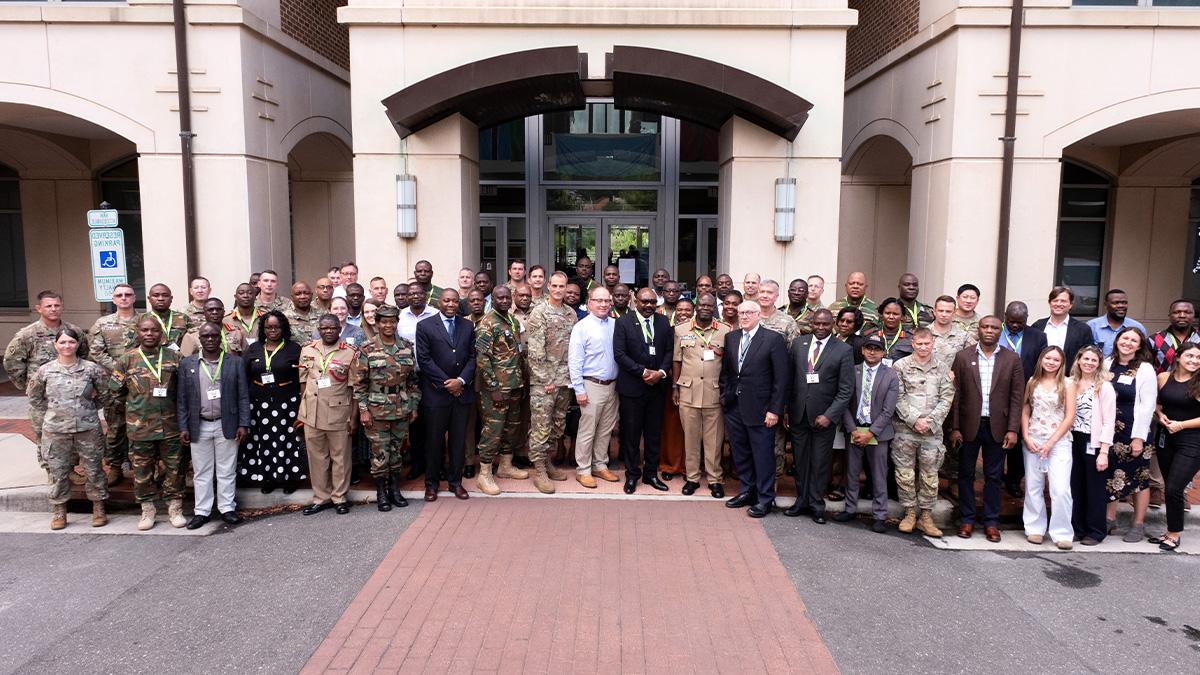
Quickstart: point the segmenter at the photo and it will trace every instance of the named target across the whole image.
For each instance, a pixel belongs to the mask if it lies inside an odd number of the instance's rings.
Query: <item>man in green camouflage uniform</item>
[[[139,325],[142,319],[149,318],[155,319],[159,325],[163,340],[162,345],[178,358],[184,336],[193,330],[193,325],[191,320],[185,312],[176,312],[170,308],[174,297],[169,287],[164,284],[154,284],[148,292],[148,303],[151,310],[139,316]],[[130,350],[140,343],[140,331],[135,330],[130,332],[127,346]]]
[[[313,292],[310,286],[304,281],[300,281],[292,285],[291,292],[292,298],[291,307],[283,311],[291,326],[293,342],[304,345],[314,340],[314,335],[319,318],[323,313],[312,304]]]
[[[918,277],[911,273],[903,273],[899,279],[898,284],[898,293],[897,297],[900,302],[902,310],[901,327],[910,333],[917,328],[930,325],[934,321],[933,308],[921,302],[917,298],[920,289]]]
[[[931,513],[937,501],[938,473],[944,454],[942,426],[955,395],[949,367],[933,357],[933,337],[928,328],[918,328],[912,336],[913,354],[895,362],[892,367],[898,376],[899,386],[895,416],[895,436],[890,445],[900,502],[906,511],[898,529],[908,534],[917,525],[926,536],[941,537],[942,533],[933,523]]]
[[[179,358],[176,352],[163,346],[163,333],[158,317],[145,316],[137,324],[138,345],[116,360],[110,385],[115,396],[124,402],[134,479],[134,497],[141,504],[142,516],[137,527],[142,531],[153,527],[156,514],[155,499],[159,496],[160,486],[156,484],[154,475],[160,460],[164,468],[161,485],[161,495],[168,503],[168,511],[171,525],[180,528],[187,525],[182,513],[184,479],[176,404]]]
[[[520,324],[510,311],[512,300],[511,291],[505,286],[497,286],[492,293],[493,307],[478,324],[475,331],[476,371],[481,383],[479,401],[482,423],[479,445],[480,469],[476,485],[487,495],[498,495],[501,491],[492,478],[492,464],[498,452],[501,458],[497,477],[511,477],[515,471],[512,462],[514,450],[519,444],[521,402],[524,397],[526,381],[523,347],[520,340]],[[535,485],[549,480],[535,478]]]
[[[862,313],[864,321],[859,333],[864,335],[869,331],[879,327],[880,323],[878,311],[876,303],[866,296],[868,285],[865,274],[861,272],[853,272],[848,275],[844,286],[846,295],[829,306],[831,313],[836,317],[840,309],[847,306],[855,307]]]
[[[11,382],[23,392],[30,377],[44,364],[56,358],[57,354],[53,345],[55,331],[64,326],[74,329],[81,336],[87,335],[79,327],[61,320],[63,308],[62,297],[56,292],[47,290],[39,293],[35,309],[40,316],[38,320],[18,331],[6,348],[3,359],[3,366]],[[30,408],[30,420],[36,443],[40,446],[41,438],[42,413]],[[85,359],[89,356],[86,337],[79,345],[77,356]],[[38,450],[38,462],[44,470],[48,467]]]
[[[808,295],[809,289],[807,281],[797,277],[791,281],[787,290],[788,304],[777,307],[796,321],[797,332],[802,335],[811,334],[811,320],[813,315],[817,310],[822,308],[818,302],[815,306],[809,304]]]
[[[568,408],[573,399],[568,366],[569,337],[577,319],[574,309],[564,303],[567,276],[561,272],[555,272],[547,281],[546,301],[535,305],[526,324],[527,363],[529,371],[530,411],[529,457],[534,466],[534,481],[540,492],[553,493],[555,489],[550,481],[566,481],[567,474],[553,465],[548,456],[556,449],[565,429]]]
[[[74,364],[66,365],[56,359],[46,363],[33,374],[27,385],[30,407],[43,415],[41,453],[48,465],[51,478],[49,500],[53,509],[51,529],[60,529],[66,526],[66,504],[70,496],[69,476],[78,459],[86,474],[86,494],[93,503],[93,527],[107,524],[104,502],[108,495],[108,485],[103,472],[101,460],[104,453],[104,439],[101,433],[98,410],[106,406],[111,396],[104,368],[92,362],[77,358]],[[76,333],[79,345],[83,344],[83,333]]]
[[[89,330],[89,348],[90,358],[110,373],[115,369],[117,360],[121,358],[128,349],[129,334],[136,332],[135,293],[132,285],[120,284],[113,289],[112,303],[117,307],[117,312],[99,318]],[[114,397],[110,397],[110,402],[104,407],[104,416],[107,424],[106,447],[104,458],[107,468],[105,472],[109,486],[119,483],[124,474],[124,466],[129,460],[129,441],[126,431],[125,409],[123,402]]]
[[[371,446],[371,473],[375,480],[377,491],[377,509],[390,512],[392,505],[407,506],[407,501],[399,492],[399,477],[403,456],[402,450],[411,422],[415,419],[421,398],[413,344],[397,334],[399,309],[389,305],[380,306],[376,316],[377,335],[362,346],[355,360],[352,372],[352,386],[360,414],[360,419]]]

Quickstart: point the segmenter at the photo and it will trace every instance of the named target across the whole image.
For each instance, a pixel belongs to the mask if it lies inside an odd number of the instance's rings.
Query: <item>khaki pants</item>
[[[575,447],[575,452],[578,474],[589,474],[594,470],[607,470],[612,433],[617,421],[619,402],[615,389],[615,384],[602,385],[585,380],[584,384],[589,403],[582,407]]]
[[[345,429],[334,431],[322,431],[306,425],[304,431],[308,458],[310,478],[314,495],[313,500],[315,504],[323,504],[331,501],[336,504],[344,503],[350,483],[351,455],[351,437]]]
[[[719,406],[706,408],[690,407],[680,405],[678,409],[684,435],[684,444],[686,475],[686,481],[699,483],[701,476],[701,464],[703,459],[704,473],[709,484],[720,484],[724,481],[721,462],[724,437],[724,418]]]

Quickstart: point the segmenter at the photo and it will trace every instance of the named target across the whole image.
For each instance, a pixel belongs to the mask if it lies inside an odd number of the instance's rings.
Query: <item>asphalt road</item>
[[[872,533],[860,523],[816,525],[809,520],[770,516],[763,523],[841,671],[848,673],[1029,673],[1128,672],[1200,673],[1200,556],[1165,554],[1081,554],[939,551],[917,536]]]
[[[289,513],[253,520],[204,537],[85,535],[0,535],[0,673],[297,673],[407,525],[413,521],[420,507],[415,505],[386,514],[361,505],[344,517],[329,511],[309,517]]]

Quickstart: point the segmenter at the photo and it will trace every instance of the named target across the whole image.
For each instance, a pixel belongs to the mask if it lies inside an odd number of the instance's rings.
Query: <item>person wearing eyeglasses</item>
[[[119,284],[113,289],[112,302],[117,311],[97,319],[88,332],[90,359],[111,373],[117,362],[126,352],[128,345],[128,335],[135,331],[136,315],[134,308],[135,294],[133,287],[127,284]],[[107,466],[105,472],[109,486],[119,483],[129,469],[128,449],[129,443],[126,431],[125,409],[123,402],[114,397],[103,410],[107,428],[104,462]]]
[[[329,277],[322,277],[316,281],[312,304],[315,309],[322,314],[331,312],[331,303],[334,296],[335,284]]]
[[[615,388],[618,369],[614,354],[614,332],[616,320],[610,318],[611,296],[606,288],[598,286],[591,289],[587,302],[588,312],[572,329],[568,351],[568,363],[571,384],[581,411],[575,446],[578,483],[588,488],[598,487],[594,476],[610,482],[619,482],[619,477],[608,468],[610,440],[617,421],[619,403]]]

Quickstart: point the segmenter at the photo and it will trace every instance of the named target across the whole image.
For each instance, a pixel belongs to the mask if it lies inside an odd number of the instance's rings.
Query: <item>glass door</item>
[[[553,270],[565,272],[572,279],[576,274],[576,266],[579,259],[585,256],[594,262],[597,258],[597,245],[601,222],[600,218],[584,217],[574,218],[573,217],[551,218],[553,250]]]
[[[607,244],[605,265],[616,265],[620,271],[621,282],[634,288],[639,288],[649,285],[650,237],[652,220],[603,218],[605,240]],[[598,271],[603,272],[603,266],[598,266]]]
[[[599,280],[606,265],[615,265],[620,269],[622,282],[637,287],[649,285],[651,252],[651,232],[655,221],[652,217],[556,216],[549,219],[552,235],[554,268],[565,272],[571,277],[576,276],[576,264],[581,257],[586,256],[594,263],[594,277]]]

